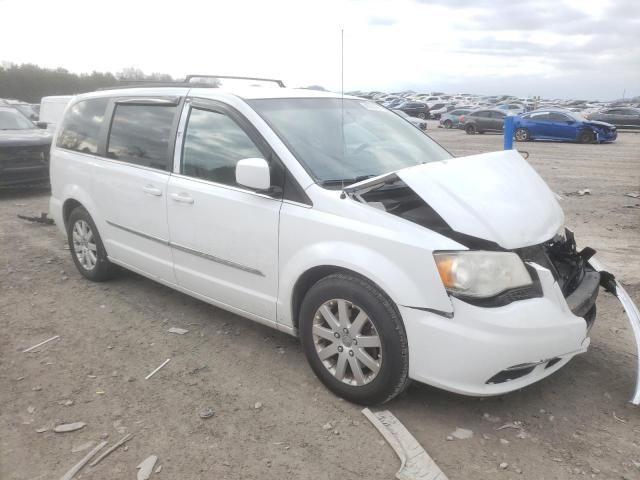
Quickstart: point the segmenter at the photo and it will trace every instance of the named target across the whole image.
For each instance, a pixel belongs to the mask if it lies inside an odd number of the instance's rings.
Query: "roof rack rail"
[[[285,85],[282,80],[265,78],[252,77],[234,76],[212,75],[201,75],[189,74],[185,79],[185,83],[208,83],[206,82],[200,82],[196,79],[227,79],[248,80],[270,82],[276,83],[280,88],[285,88]]]
[[[107,90],[135,88],[172,87],[186,87],[190,88],[194,87],[203,88],[219,88],[219,83],[206,80],[225,79],[259,81],[276,83],[280,88],[286,88],[282,80],[253,77],[230,76],[212,75],[187,75],[186,80],[179,81],[126,79],[118,80],[118,85],[108,87],[104,87],[97,89],[98,91]]]
[[[193,86],[215,88],[211,85],[180,82],[155,81],[143,80],[119,80],[119,84],[112,86],[98,88],[96,91],[113,90],[123,89],[142,88],[172,87],[176,88],[180,87],[193,88]]]

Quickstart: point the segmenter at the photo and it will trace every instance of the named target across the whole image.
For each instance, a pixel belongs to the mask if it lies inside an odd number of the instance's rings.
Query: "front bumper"
[[[550,270],[535,264],[531,264],[538,275],[543,293],[543,297],[517,301],[501,307],[487,308],[474,306],[452,297],[454,316],[450,318],[434,313],[406,307],[401,308],[409,343],[409,375],[412,379],[457,393],[475,396],[485,396],[503,394],[529,385],[555,372],[576,355],[586,351],[590,343],[588,336],[588,321],[572,312],[568,302]]]
[[[4,187],[49,182],[49,145],[43,146],[7,147],[0,148],[0,187]]]

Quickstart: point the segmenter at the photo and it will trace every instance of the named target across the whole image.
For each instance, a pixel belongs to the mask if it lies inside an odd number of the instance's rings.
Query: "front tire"
[[[110,279],[114,275],[115,267],[108,259],[107,254],[95,224],[93,220],[85,208],[79,206],[72,211],[67,222],[67,228],[68,242],[73,260],[79,272],[87,279],[98,282]]]
[[[522,142],[530,140],[530,136],[528,130],[524,128],[517,128],[515,132],[515,137],[516,141]]]
[[[594,134],[592,131],[588,130],[584,130],[579,133],[579,134],[577,139],[578,143],[582,143],[584,144],[588,143],[592,143],[595,141]]]
[[[421,119],[426,119],[426,114],[422,112],[420,112],[419,114],[418,112],[418,117]]]
[[[358,404],[373,405],[387,402],[402,392],[408,383],[408,344],[402,320],[392,301],[374,285],[356,274],[338,273],[323,278],[314,285],[305,296],[300,309],[300,333],[303,348],[308,361],[315,374],[329,390],[341,397]]]

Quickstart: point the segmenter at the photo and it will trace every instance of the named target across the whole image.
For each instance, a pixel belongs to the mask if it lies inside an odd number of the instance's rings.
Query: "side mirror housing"
[[[38,121],[34,123],[36,124],[36,126],[41,129],[46,129],[48,124],[47,123],[47,122],[42,121]]]
[[[259,191],[267,191],[271,187],[270,172],[269,166],[266,160],[262,158],[249,158],[245,159],[242,159],[237,162],[235,172],[236,178],[236,182],[240,185]]]

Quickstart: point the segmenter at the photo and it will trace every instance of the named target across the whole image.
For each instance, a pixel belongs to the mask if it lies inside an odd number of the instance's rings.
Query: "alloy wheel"
[[[84,220],[78,220],[74,225],[72,235],[73,243],[73,247],[76,257],[83,268],[90,271],[94,269],[97,263],[97,247],[92,229],[88,222]]]
[[[518,128],[515,133],[515,137],[517,141],[526,141],[528,138],[528,131],[522,128]]]
[[[376,378],[380,370],[382,362],[382,348],[381,339],[372,321],[364,310],[352,302],[342,299],[333,299],[322,304],[314,316],[312,333],[316,353],[326,369],[338,380],[346,384],[354,386],[361,386],[369,383]]]

